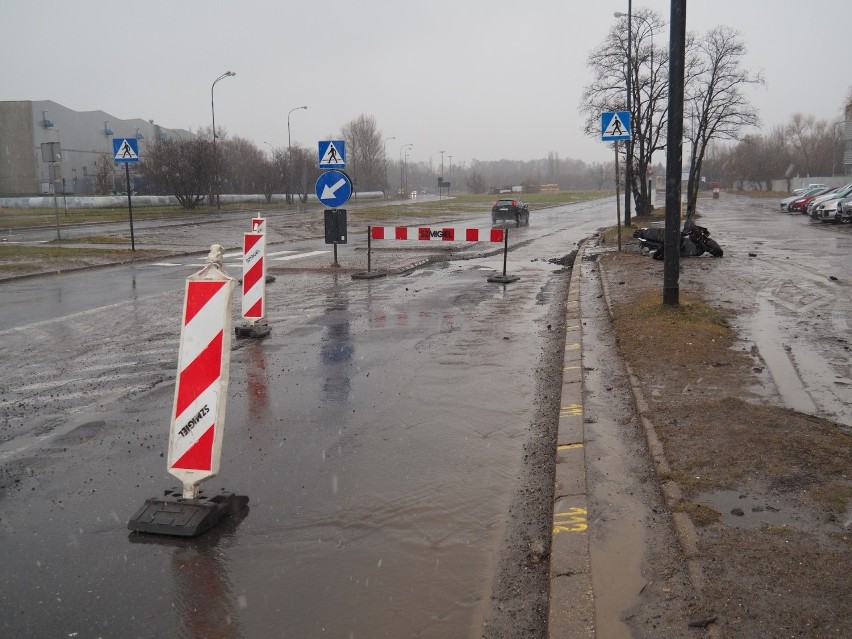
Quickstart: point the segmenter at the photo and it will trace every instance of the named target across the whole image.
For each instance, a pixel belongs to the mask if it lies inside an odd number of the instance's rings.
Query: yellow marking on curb
[[[570,344],[566,344],[565,350],[576,350],[580,348],[580,346],[579,342],[575,342]]]
[[[566,331],[575,330],[579,329],[582,327],[579,325],[572,325],[570,326],[566,326]]]
[[[570,366],[565,366],[563,367],[563,371],[573,370],[580,369],[580,366],[578,365],[568,365]]]
[[[584,447],[584,443],[573,443],[575,444],[559,445],[557,447],[557,451],[562,451],[566,450],[579,449]]]
[[[582,532],[587,530],[588,526],[586,518],[587,511],[577,507],[571,507],[567,512],[554,513],[554,521],[553,534],[556,535],[562,532]]]
[[[575,416],[582,415],[583,409],[582,404],[570,404],[561,407],[560,412],[560,416],[565,415],[571,415]]]

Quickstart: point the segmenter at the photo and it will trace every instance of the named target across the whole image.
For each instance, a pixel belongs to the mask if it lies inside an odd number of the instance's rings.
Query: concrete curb
[[[553,520],[550,560],[550,589],[548,619],[548,636],[553,638],[592,639],[595,635],[595,611],[591,572],[587,515],[588,506],[585,458],[584,429],[582,346],[582,327],[580,313],[580,264],[585,253],[585,243],[581,243],[573,262],[565,313],[566,332],[563,368],[563,377],[557,438]]]

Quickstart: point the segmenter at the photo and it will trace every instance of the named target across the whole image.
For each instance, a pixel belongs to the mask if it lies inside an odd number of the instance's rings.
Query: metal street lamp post
[[[441,155],[441,169],[439,183],[439,200],[441,199],[442,193],[441,184],[443,183],[444,165],[444,158],[445,150],[438,151]]]
[[[832,178],[835,174],[836,168],[837,148],[839,142],[841,146],[841,156],[843,149],[842,145],[843,139],[837,133],[838,127],[841,125],[845,125],[845,120],[840,120],[832,124],[832,145],[831,149],[832,155]]]
[[[291,109],[288,113],[287,119],[288,137],[288,152],[291,147],[290,124],[290,114],[295,111],[300,110],[305,110],[309,107],[305,106],[302,106]]]
[[[405,179],[403,159],[403,150],[413,147],[413,144],[405,144],[400,147],[399,157],[400,173],[400,187],[401,195],[405,197]]]
[[[409,189],[407,165],[408,163],[409,149],[406,149],[404,156],[404,160],[403,164],[405,169],[404,172],[404,189],[406,193],[410,193]]]
[[[384,143],[384,186],[386,190],[388,186],[387,171],[387,163],[388,165],[386,146],[387,141],[396,139],[395,136],[385,138]],[[387,193],[385,193],[385,199],[387,199]]]
[[[211,102],[212,124],[214,159],[214,188],[216,196],[216,201],[217,209],[220,209],[219,187],[218,164],[218,160],[216,144],[217,135],[215,125],[214,89],[216,84],[221,80],[227,77],[231,77],[236,75],[236,72],[228,71],[216,79],[211,86]]]
[[[627,101],[627,109],[630,114],[631,120],[631,129],[633,129],[632,94],[632,0],[628,0],[627,25],[628,34],[627,49],[627,75],[626,79]],[[631,222],[631,213],[630,200],[632,193],[632,164],[633,142],[632,137],[626,141],[625,192],[624,215],[625,225],[629,226]],[[614,17],[624,17],[625,13],[615,12]]]

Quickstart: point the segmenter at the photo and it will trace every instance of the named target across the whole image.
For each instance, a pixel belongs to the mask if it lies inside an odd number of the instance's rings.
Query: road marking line
[[[284,261],[302,258],[315,256],[330,253],[326,250],[324,251],[315,251],[286,256],[282,257],[274,258],[274,261]]]

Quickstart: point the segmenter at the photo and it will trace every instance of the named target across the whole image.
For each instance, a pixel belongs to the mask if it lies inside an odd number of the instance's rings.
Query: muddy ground
[[[852,637],[852,530],[849,507],[852,490],[852,436],[844,425],[783,408],[767,390],[766,366],[754,348],[743,342],[732,326],[735,312],[722,309],[709,286],[715,273],[709,257],[681,261],[681,282],[692,296],[681,295],[679,307],[662,305],[663,264],[641,254],[631,239],[623,252],[601,255],[598,263],[608,294],[619,351],[635,376],[641,401],[647,404],[644,416],[662,444],[665,465],[657,471],[673,512],[688,514],[686,530],[695,532],[695,538],[682,543],[687,560],[692,553],[691,570],[698,597],[689,606],[688,617],[696,622],[690,636],[759,637]],[[745,307],[754,287],[727,279],[728,297],[744,296],[739,307]]]

